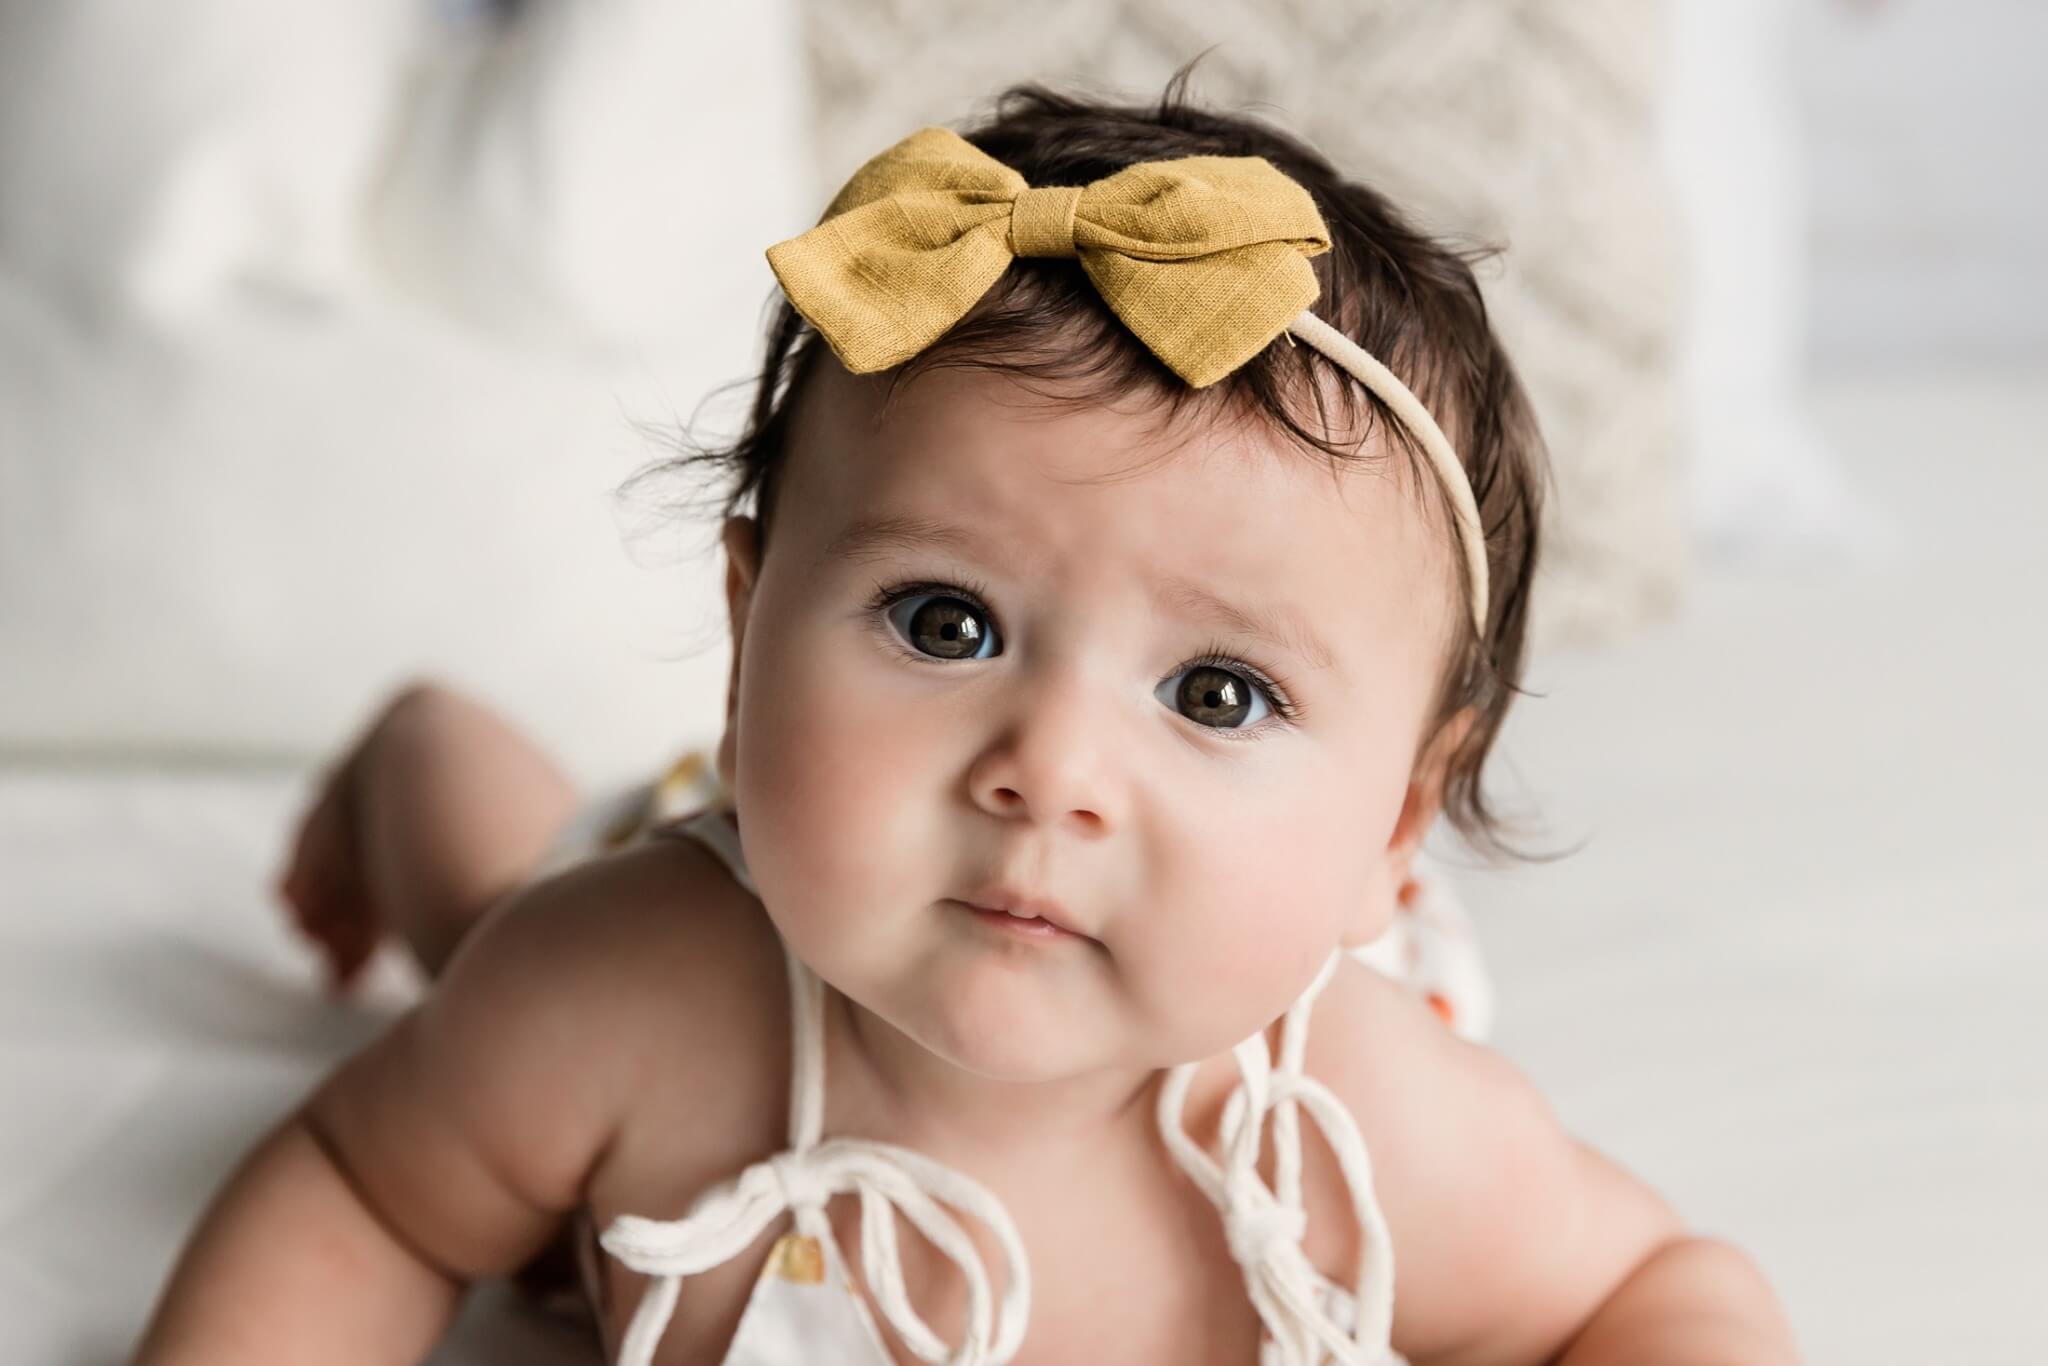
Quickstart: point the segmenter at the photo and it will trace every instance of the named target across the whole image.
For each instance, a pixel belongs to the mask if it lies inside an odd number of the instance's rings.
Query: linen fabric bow
[[[816,228],[768,249],[768,261],[794,307],[818,329],[848,371],[864,374],[897,365],[922,351],[960,320],[1018,257],[1074,257],[1116,316],[1189,386],[1204,387],[1231,373],[1277,337],[1319,294],[1309,258],[1331,247],[1326,227],[1308,191],[1261,157],[1202,156],[1138,163],[1085,186],[1031,187],[1020,174],[948,129],[928,126],[870,160],[843,187]]]

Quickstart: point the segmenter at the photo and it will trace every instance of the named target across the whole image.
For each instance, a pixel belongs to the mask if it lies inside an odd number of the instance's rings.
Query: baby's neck
[[[906,1145],[936,1153],[974,1151],[993,1155],[1027,1149],[1043,1154],[1060,1151],[1068,1141],[1099,1142],[1106,1130],[1150,1124],[1159,1069],[1110,1069],[1049,1082],[1004,1082],[971,1073],[942,1058],[841,993],[827,987],[828,1029],[844,1034],[849,1052],[869,1075],[890,1131],[905,1137]]]

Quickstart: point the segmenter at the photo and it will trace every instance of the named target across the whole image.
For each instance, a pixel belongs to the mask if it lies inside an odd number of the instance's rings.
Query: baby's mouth
[[[964,899],[953,899],[951,903],[969,913],[990,929],[1006,934],[1044,942],[1090,939],[1075,926],[1063,909],[1046,899],[1029,897],[1000,888],[991,888]]]

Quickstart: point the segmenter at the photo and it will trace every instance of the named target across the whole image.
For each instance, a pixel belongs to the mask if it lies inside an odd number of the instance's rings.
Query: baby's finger
[[[339,993],[346,994],[353,986],[374,954],[379,938],[367,921],[351,920],[329,928],[327,932],[327,944],[333,987]]]

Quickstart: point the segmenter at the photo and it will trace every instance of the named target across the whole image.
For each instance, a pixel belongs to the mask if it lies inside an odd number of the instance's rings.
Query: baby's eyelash
[[[945,583],[933,581],[909,581],[891,585],[877,582],[866,606],[866,611],[878,613],[908,598],[922,594],[952,597],[964,601],[989,617],[994,615],[986,605],[989,594],[985,584],[972,581]]]
[[[1293,700],[1289,686],[1272,672],[1229,653],[1221,642],[1213,642],[1199,655],[1179,665],[1167,678],[1197,667],[1213,667],[1243,674],[1267,694],[1273,713],[1286,722],[1293,723],[1300,719],[1302,709]]]

